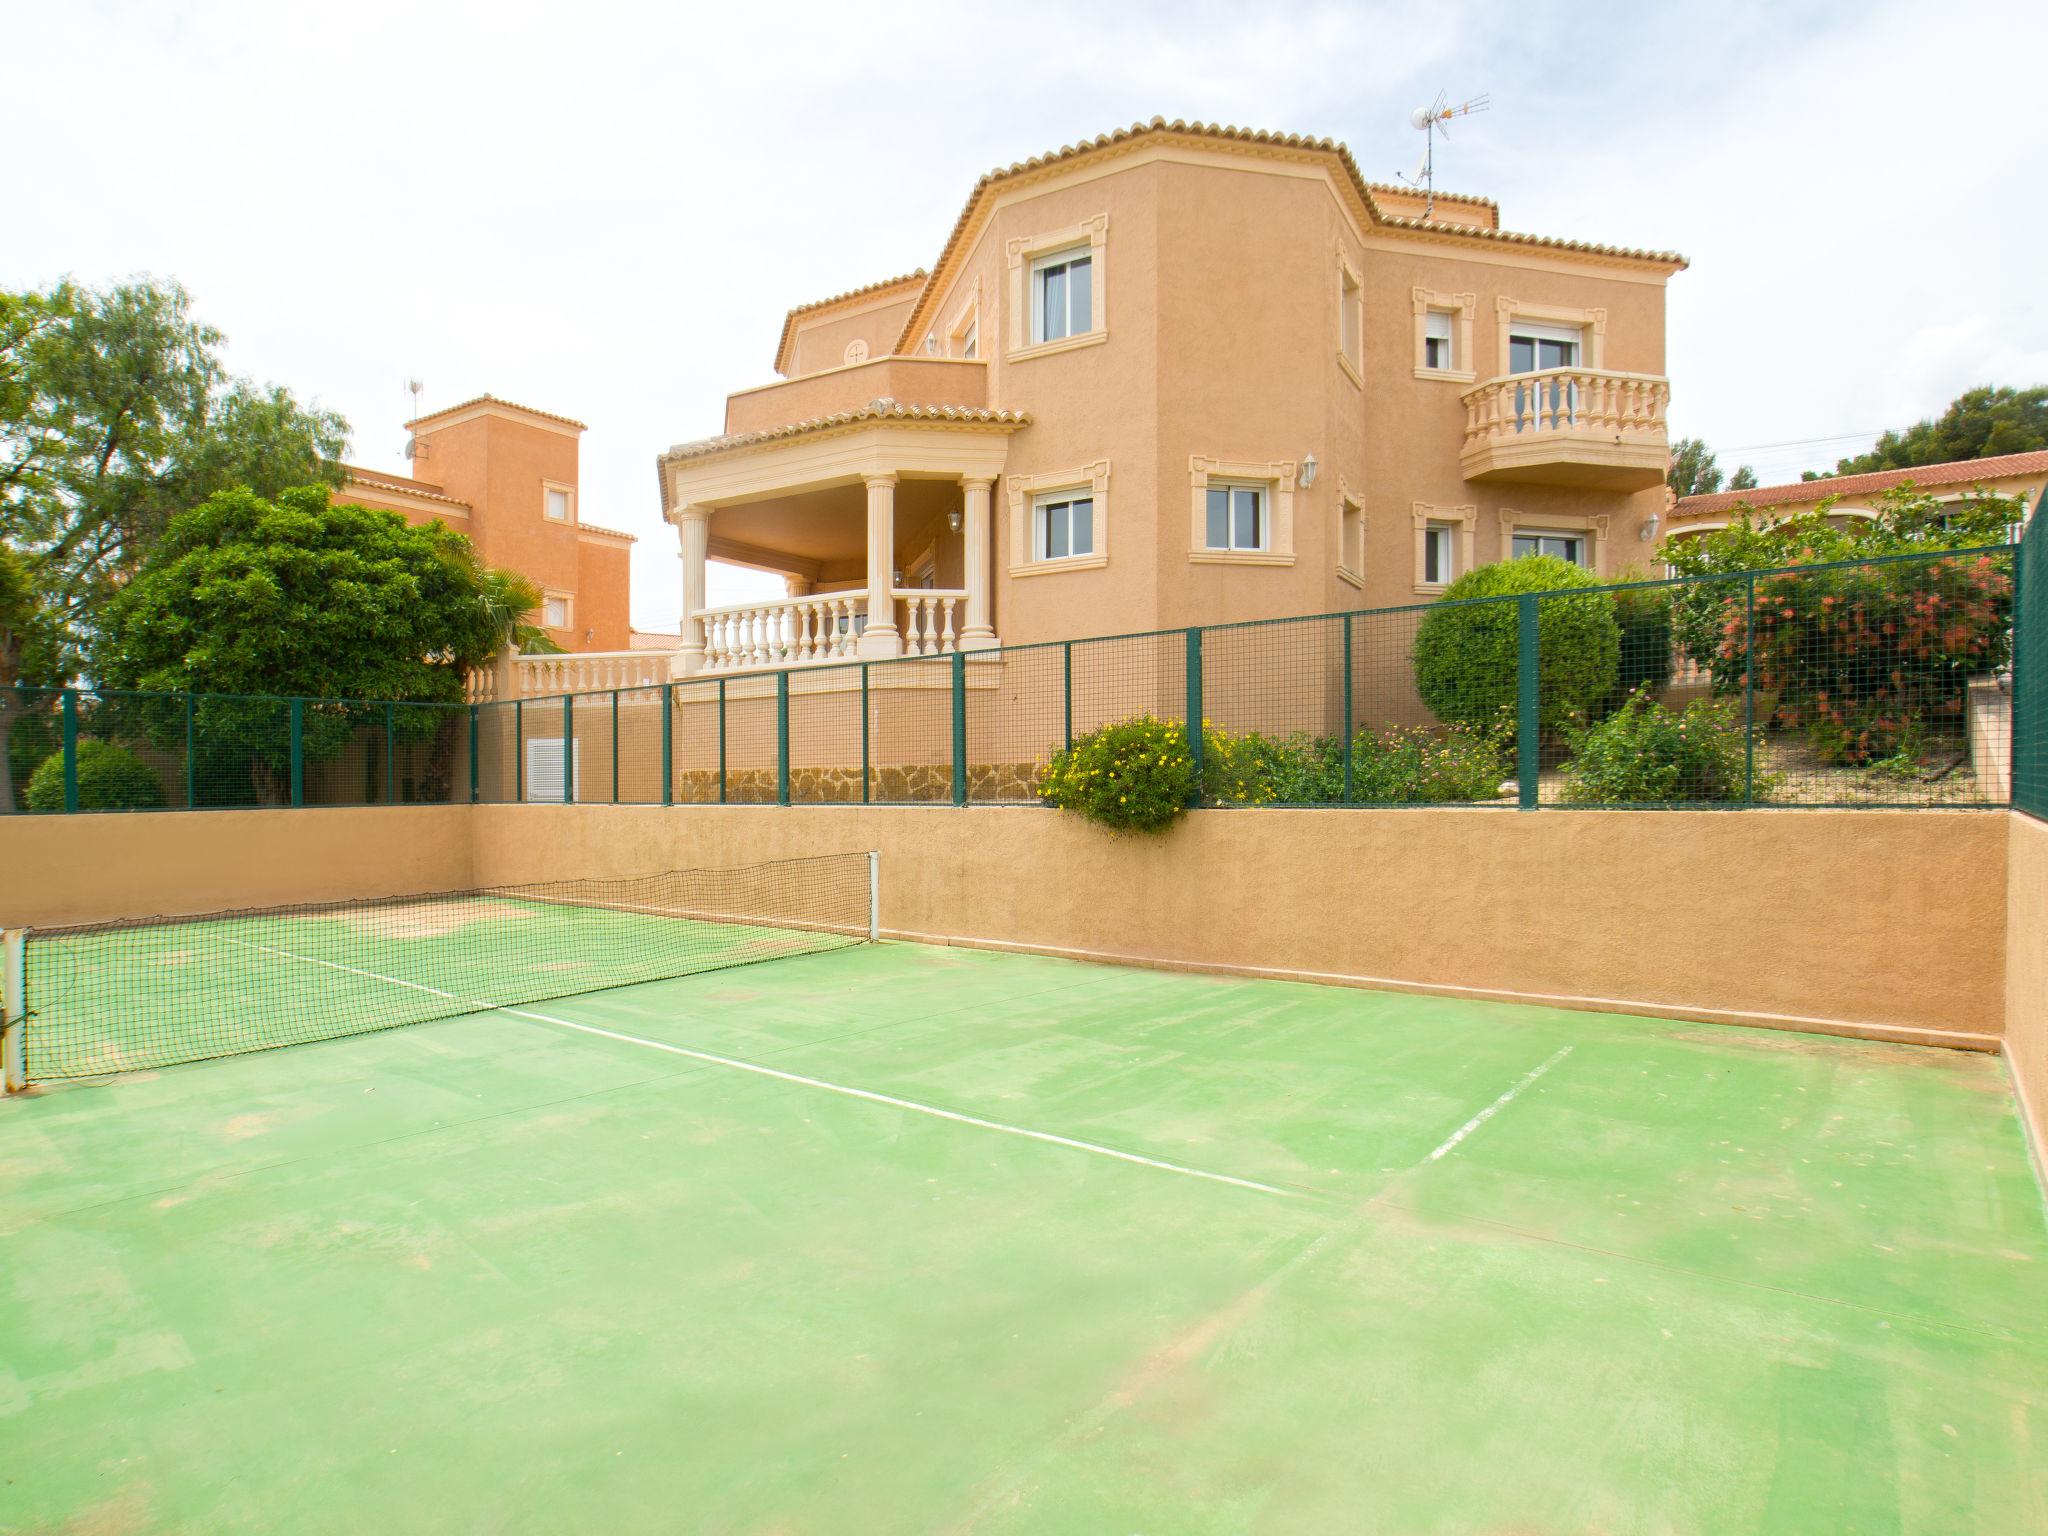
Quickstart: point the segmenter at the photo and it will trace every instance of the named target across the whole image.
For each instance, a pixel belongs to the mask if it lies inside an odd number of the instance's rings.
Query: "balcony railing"
[[[705,671],[736,671],[848,660],[856,657],[859,638],[867,624],[864,588],[770,602],[741,604],[705,610],[700,617],[705,629]],[[894,594],[901,655],[939,655],[955,651],[967,595],[963,589],[897,589]]]
[[[1460,468],[1467,479],[1523,481],[1622,490],[1644,489],[1662,482],[1668,456],[1668,380],[1661,376],[1566,367],[1484,381],[1463,396],[1467,417]]]
[[[671,680],[670,652],[635,650],[629,651],[512,656],[498,664],[469,673],[465,681],[468,701],[477,703],[569,693],[658,686]]]

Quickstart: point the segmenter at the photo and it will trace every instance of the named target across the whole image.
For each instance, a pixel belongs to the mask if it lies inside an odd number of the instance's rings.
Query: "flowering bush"
[[[1148,714],[1108,724],[1075,739],[1069,748],[1055,753],[1039,774],[1038,793],[1048,804],[1077,812],[1116,831],[1160,831],[1171,825],[1185,811],[1195,783],[1186,730],[1179,722],[1162,721]]]
[[[1748,790],[1748,753],[1736,701],[1717,698],[1697,700],[1679,712],[1655,702],[1648,688],[1642,688],[1605,721],[1571,735],[1573,755],[1564,770],[1566,801],[1590,804],[1628,804],[1743,800]],[[1758,792],[1768,787],[1759,775]]]
[[[1505,742],[1498,732],[1455,725],[1440,732],[1423,727],[1396,727],[1379,736],[1361,729],[1353,743],[1353,801],[1369,803],[1406,804],[1468,803],[1498,798],[1507,772]]]

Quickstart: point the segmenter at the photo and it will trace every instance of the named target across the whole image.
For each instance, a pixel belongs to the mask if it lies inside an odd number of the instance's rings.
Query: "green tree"
[[[217,356],[222,334],[191,316],[189,297],[177,284],[141,280],[94,291],[65,281],[41,291],[0,294],[0,537],[37,556],[35,574],[54,618],[75,637],[89,629],[98,611],[138,566],[171,517],[229,487],[245,484],[264,496],[305,484],[339,485],[348,429],[338,414],[301,407],[287,391],[231,377]]]
[[[228,695],[200,700],[199,735],[247,767],[257,798],[275,798],[288,759],[287,711],[277,696],[356,701],[407,700],[454,705],[462,701],[462,673],[489,661],[505,641],[505,614],[521,615],[539,604],[541,594],[520,576],[483,568],[467,538],[436,522],[414,527],[392,512],[330,502],[325,486],[293,488],[270,500],[244,488],[222,492],[171,518],[134,577],[106,601],[91,656],[93,673],[107,688]],[[305,710],[303,748],[309,763],[338,755],[362,723],[383,716],[382,704],[336,703]],[[161,746],[175,746],[183,731],[182,705],[169,700],[135,711],[140,725]],[[423,741],[447,722],[443,711],[400,711],[401,731]]]
[[[2048,448],[2048,385],[2024,389],[1986,385],[1971,389],[1952,402],[1940,416],[1918,422],[1903,431],[1886,431],[1869,452],[1839,460],[1832,474],[1845,475],[1983,458]],[[1827,477],[1810,470],[1801,477],[1809,481]]]
[[[0,541],[0,807],[13,808],[16,803],[14,748],[17,722],[33,712],[31,690],[57,681],[65,671],[57,627],[40,598],[29,561],[4,541]],[[23,742],[32,762],[44,741]]]
[[[1715,493],[1723,488],[1724,475],[1713,452],[1702,438],[1686,437],[1673,441],[1667,483],[1675,495],[1682,497]],[[1726,487],[1733,490],[1754,488],[1757,482],[1755,472],[1749,465],[1739,466]]]

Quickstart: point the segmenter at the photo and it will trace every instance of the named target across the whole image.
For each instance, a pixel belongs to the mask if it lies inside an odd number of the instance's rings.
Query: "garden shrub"
[[[110,742],[87,738],[76,745],[77,804],[81,811],[160,809],[164,803],[163,789],[156,773],[137,754]],[[35,812],[62,812],[65,808],[63,753],[59,751],[45,758],[30,777],[25,796],[28,809]]]
[[[1406,804],[1466,803],[1498,799],[1507,771],[1505,743],[1498,733],[1457,725],[1438,732],[1425,727],[1396,727],[1379,736],[1362,729],[1353,739],[1353,801],[1367,803]]]
[[[1571,733],[1572,758],[1564,767],[1564,800],[1585,804],[1624,804],[1731,801],[1745,798],[1749,756],[1737,701],[1724,698],[1699,699],[1679,711],[1657,703],[1647,689],[1639,689],[1614,713],[1596,725]],[[1759,776],[1758,793],[1768,787]]]
[[[1056,753],[1040,772],[1038,790],[1042,799],[1059,808],[1071,810],[1118,831],[1160,831],[1171,825],[1185,810],[1195,782],[1186,729],[1180,722],[1162,721],[1148,714],[1108,724],[1075,739],[1070,747]]]
[[[1590,572],[1551,556],[1524,556],[1476,569],[1453,583],[1421,621],[1413,651],[1417,688],[1425,705],[1443,722],[1484,730],[1516,706],[1518,672],[1518,604],[1511,601],[1464,603],[1465,599],[1499,598],[1597,585]],[[1589,714],[1614,687],[1619,665],[1620,629],[1612,596],[1590,592],[1582,597],[1550,597],[1539,604],[1538,698],[1541,729],[1551,733]]]
[[[1616,682],[1596,708],[1597,715],[1611,714],[1639,690],[1646,689],[1655,696],[1670,685],[1674,664],[1674,622],[1672,589],[1668,587],[1630,587],[1613,593],[1619,636],[1618,662]],[[1623,582],[1647,579],[1641,572],[1630,572],[1616,578]]]

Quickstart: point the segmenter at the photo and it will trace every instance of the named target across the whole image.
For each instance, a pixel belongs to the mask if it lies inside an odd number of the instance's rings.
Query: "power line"
[[[1848,441],[1875,439],[1888,429],[1873,429],[1805,439],[1747,445],[1739,445],[1714,449],[1717,456],[1785,449],[1794,449]]]

